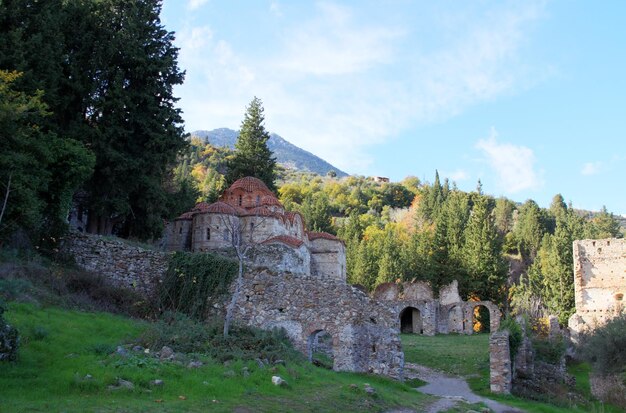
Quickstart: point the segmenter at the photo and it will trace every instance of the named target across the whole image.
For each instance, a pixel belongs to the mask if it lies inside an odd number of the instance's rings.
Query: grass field
[[[403,334],[401,338],[405,355],[405,361],[419,364],[443,371],[449,374],[461,376],[466,378],[471,389],[476,393],[529,412],[546,413],[586,412],[609,413],[617,413],[623,411],[615,407],[596,402],[591,402],[586,406],[563,405],[557,406],[549,403],[537,402],[523,399],[513,396],[497,396],[490,393],[489,386],[489,357],[488,346],[489,338],[488,334],[462,335],[439,335],[431,337],[411,334]],[[570,366],[569,372],[577,378],[577,390],[584,396],[590,399],[591,395],[589,388],[589,366],[585,364]]]
[[[54,308],[39,308],[33,305],[12,303],[5,315],[8,321],[20,330],[22,341],[18,362],[0,364],[0,412],[126,412],[316,412],[349,412],[354,411],[379,412],[404,406],[419,411],[432,400],[402,383],[379,377],[361,374],[339,373],[315,367],[304,361],[262,368],[255,362],[234,361],[226,366],[196,354],[206,365],[192,370],[172,362],[160,362],[141,353],[123,357],[109,354],[120,344],[131,343],[146,327],[146,323],[108,314],[71,311]],[[133,382],[134,389],[109,390],[108,387],[117,383],[119,378]],[[272,375],[280,375],[289,385],[279,388],[271,383]],[[366,382],[376,390],[376,394],[370,395],[364,390]],[[164,386],[150,386],[150,380],[163,379]]]

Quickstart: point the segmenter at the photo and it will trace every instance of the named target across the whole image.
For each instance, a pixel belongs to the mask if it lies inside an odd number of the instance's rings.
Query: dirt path
[[[441,372],[419,365],[411,363],[405,363],[405,378],[418,378],[429,383],[416,389],[423,393],[438,396],[442,398],[430,406],[426,413],[435,413],[447,410],[455,406],[458,402],[477,403],[482,402],[496,413],[521,413],[523,411],[477,395],[472,392],[464,378],[448,376]]]

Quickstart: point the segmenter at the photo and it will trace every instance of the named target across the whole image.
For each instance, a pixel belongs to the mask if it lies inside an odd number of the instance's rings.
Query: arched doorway
[[[316,330],[308,337],[308,357],[310,362],[318,366],[332,369],[334,365],[333,337],[329,333],[324,330]]]
[[[458,305],[453,305],[448,311],[448,333],[464,333],[464,316],[462,307]]]
[[[414,307],[407,307],[400,312],[400,317],[401,331],[402,333],[423,334],[423,322],[420,310]]]
[[[472,312],[473,318],[473,332],[478,333],[487,333],[491,332],[491,315],[489,309],[484,305],[478,305],[473,308]]]

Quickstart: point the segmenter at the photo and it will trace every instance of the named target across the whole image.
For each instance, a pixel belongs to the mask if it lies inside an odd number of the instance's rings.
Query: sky
[[[583,0],[525,1],[423,1],[165,0],[161,17],[166,29],[176,33],[175,45],[180,48],[179,65],[186,73],[185,83],[175,88],[187,132],[225,127],[238,130],[247,106],[255,95],[263,101],[266,128],[351,174],[389,177],[395,182],[411,175],[432,183],[436,171],[463,190],[475,190],[479,179],[485,193],[522,202],[530,198],[546,208],[555,194],[560,194],[576,208],[598,210],[603,206],[617,215],[626,213],[626,0],[592,2]]]

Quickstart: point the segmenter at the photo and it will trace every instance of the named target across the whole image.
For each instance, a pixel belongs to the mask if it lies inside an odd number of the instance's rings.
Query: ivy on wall
[[[162,309],[182,312],[193,318],[201,319],[206,316],[210,299],[226,293],[230,284],[236,275],[239,266],[236,261],[217,255],[209,253],[176,252],[170,258],[167,271],[158,289],[158,294]]]

